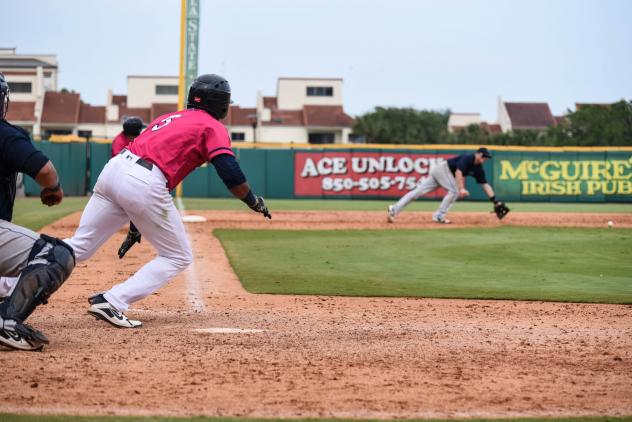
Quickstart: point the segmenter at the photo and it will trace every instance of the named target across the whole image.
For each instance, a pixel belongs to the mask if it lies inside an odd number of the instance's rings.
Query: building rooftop
[[[78,93],[58,92],[48,91],[45,93],[42,116],[42,123],[49,124],[74,124],[78,122],[80,110],[80,96]]]
[[[81,102],[78,123],[91,123],[106,124],[106,111],[105,106],[93,106],[87,103]]]
[[[354,125],[355,120],[344,112],[342,106],[329,106],[309,105],[305,105],[303,109],[304,121],[304,125],[313,127],[317,126],[324,127],[350,127]]]
[[[543,129],[555,125],[556,122],[547,103],[526,103],[504,102],[513,129]]]
[[[343,81],[343,78],[336,78],[316,77],[279,77],[278,80],[301,80],[312,81],[310,80],[319,81]]]
[[[5,57],[0,54],[0,68],[35,68],[39,66],[50,69],[57,69],[57,66],[51,64],[44,61],[28,57],[24,58],[14,57],[15,56]]]
[[[35,110],[35,102],[21,102],[13,101],[9,103],[9,108],[7,114],[6,119],[11,122],[35,122],[34,108]]]

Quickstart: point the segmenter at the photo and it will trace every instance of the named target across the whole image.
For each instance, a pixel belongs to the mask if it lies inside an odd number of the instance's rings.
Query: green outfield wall
[[[269,198],[363,198],[368,199],[400,197],[425,177],[433,166],[454,155],[472,153],[475,148],[468,146],[395,146],[391,145],[361,146],[356,145],[316,147],[289,145],[283,147],[273,146],[234,145],[234,151],[255,192]],[[494,157],[485,164],[487,178],[499,197],[507,201],[582,202],[632,202],[632,147],[610,148],[543,148],[489,147]],[[99,174],[110,157],[110,145],[106,143],[53,143],[42,141],[37,145],[53,162],[59,171],[66,195],[84,195],[92,190]],[[231,196],[211,165],[196,169],[182,184],[183,197],[227,197]],[[472,178],[467,177],[467,187],[473,200],[486,200],[485,194]],[[40,191],[32,180],[26,177],[26,193],[34,195]],[[441,197],[445,192],[439,191],[424,197],[429,199]]]

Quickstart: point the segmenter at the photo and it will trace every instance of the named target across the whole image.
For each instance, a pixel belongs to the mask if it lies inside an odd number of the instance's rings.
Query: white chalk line
[[[198,279],[195,262],[195,255],[194,253],[192,262],[185,272],[187,290],[186,295],[189,308],[195,312],[203,312],[205,309],[205,305],[201,295],[199,282]],[[176,197],[176,205],[179,210],[182,217],[186,216],[185,208],[181,197]],[[191,248],[193,244],[185,225],[184,230]]]

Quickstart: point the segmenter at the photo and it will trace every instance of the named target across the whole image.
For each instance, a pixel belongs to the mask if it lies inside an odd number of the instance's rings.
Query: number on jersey
[[[173,119],[178,118],[183,116],[180,114],[176,114],[166,117],[168,118],[162,119],[160,123],[154,125],[151,130],[156,131],[168,125]]]

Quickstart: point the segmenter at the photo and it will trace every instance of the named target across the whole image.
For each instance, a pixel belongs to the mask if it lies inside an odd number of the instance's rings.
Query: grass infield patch
[[[365,296],[384,296],[561,301],[569,302],[632,303],[632,230],[557,228],[500,227],[492,229],[376,230],[284,231],[219,229],[214,232],[222,243],[232,265],[245,288],[253,293]]]
[[[39,198],[20,198],[16,200],[13,215],[13,223],[37,231],[43,227],[74,212],[83,210],[88,201],[89,197],[64,197],[61,204],[53,207],[48,207],[42,204]]]

